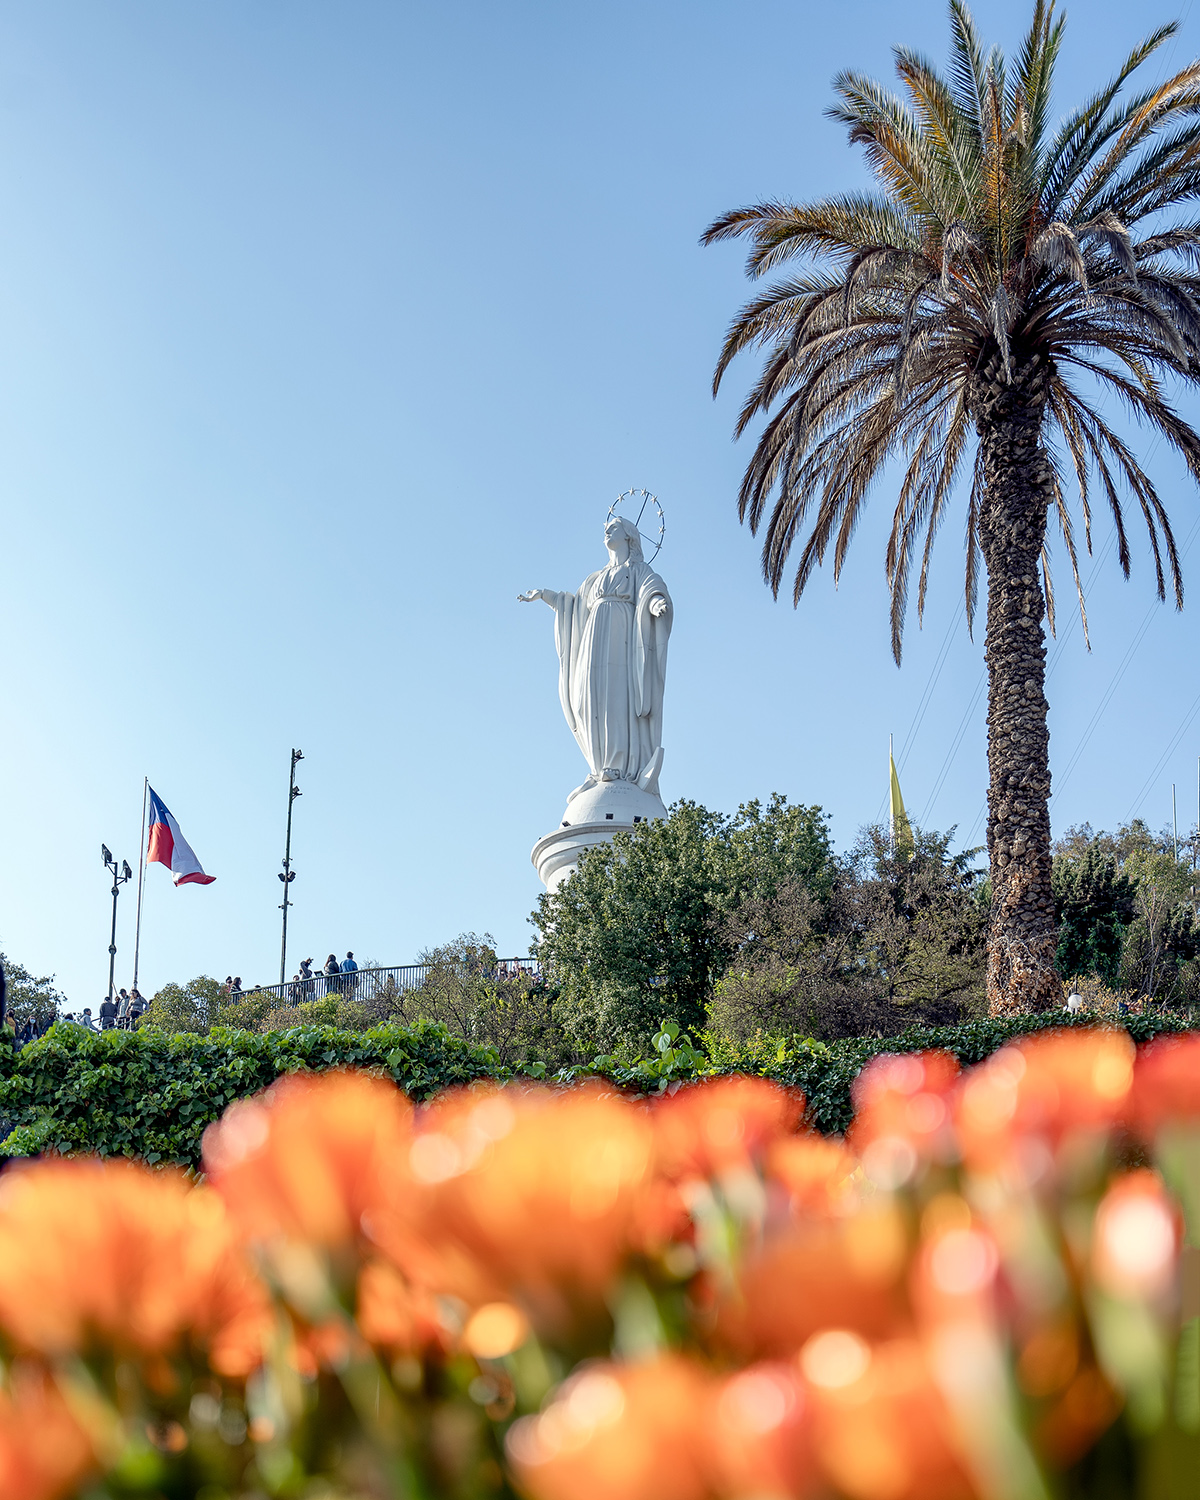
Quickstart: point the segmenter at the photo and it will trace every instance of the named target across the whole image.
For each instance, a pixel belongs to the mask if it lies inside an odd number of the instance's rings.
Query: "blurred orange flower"
[[[729,1077],[681,1087],[676,1094],[656,1100],[652,1110],[657,1170],[673,1180],[721,1175],[757,1164],[772,1144],[800,1129],[805,1103],[803,1095],[757,1077]]]
[[[356,1321],[361,1332],[368,1342],[396,1353],[415,1353],[447,1344],[447,1332],[439,1316],[436,1301],[426,1288],[411,1283],[391,1263],[372,1259],[363,1267],[358,1280]]]
[[[1071,1132],[1107,1130],[1122,1117],[1133,1078],[1134,1045],[1124,1030],[1062,1030],[1045,1033],[1005,1047],[965,1075],[957,1100],[956,1121],[962,1153],[969,1165],[978,1169],[990,1169],[1026,1154],[1025,1168],[1036,1168],[1022,1143],[1034,1138],[1055,1149]]]
[[[887,1203],[863,1206],[855,1215],[792,1226],[770,1238],[741,1264],[736,1285],[721,1297],[717,1312],[718,1340],[744,1357],[767,1358],[794,1353],[815,1330],[834,1322],[874,1337],[893,1332],[907,1320],[903,1284],[907,1247],[906,1229],[900,1214]]]
[[[77,1351],[95,1342],[147,1354],[171,1352],[186,1335],[208,1346],[210,1360],[221,1373],[245,1375],[260,1362],[263,1335],[270,1318],[266,1294],[244,1256],[220,1199],[210,1189],[194,1186],[176,1169],[151,1169],[125,1160],[47,1160],[11,1169],[0,1180],[0,1325],[19,1346],[49,1354]]]
[[[905,1338],[872,1347],[847,1329],[830,1329],[814,1336],[801,1352],[801,1367],[807,1379],[813,1408],[814,1445],[820,1467],[835,1489],[854,1500],[965,1500],[976,1493],[956,1442],[953,1422],[918,1343]]]
[[[913,1302],[923,1320],[935,1322],[983,1317],[990,1319],[993,1308],[993,1290],[1000,1264],[999,1249],[990,1233],[974,1221],[966,1201],[954,1194],[942,1194],[928,1205],[923,1219],[924,1239],[913,1262],[910,1281]]]
[[[890,1190],[909,1180],[920,1161],[953,1159],[956,1150],[952,1128],[951,1097],[959,1077],[959,1062],[948,1052],[931,1051],[922,1053],[880,1056],[867,1065],[853,1084],[855,1115],[847,1141],[861,1154],[866,1175],[873,1181]]]
[[[540,1415],[519,1420],[508,1432],[507,1453],[524,1488],[536,1500],[701,1500],[710,1493],[708,1478],[713,1467],[703,1415],[711,1392],[710,1378],[697,1367],[677,1357],[667,1357],[628,1367],[609,1364],[589,1364],[568,1380]]]
[[[10,1370],[6,1389],[0,1390],[0,1494],[7,1500],[57,1500],[75,1492],[83,1480],[99,1467],[89,1434],[77,1419],[49,1376],[38,1368],[19,1363]]]
[[[838,1141],[809,1132],[772,1142],[767,1153],[765,1171],[768,1183],[780,1187],[786,1192],[792,1213],[798,1217],[822,1217],[849,1212],[858,1204],[854,1180],[860,1164],[857,1156]]]
[[[1158,1299],[1173,1288],[1176,1277],[1180,1227],[1178,1211],[1157,1174],[1147,1169],[1125,1174],[1113,1183],[1098,1207],[1093,1228],[1092,1271],[1098,1284],[1113,1295],[1138,1299]]]
[[[1130,1122],[1146,1140],[1152,1140],[1163,1123],[1194,1124],[1200,1117],[1200,1035],[1161,1037],[1138,1050],[1129,1105]]]
[[[812,1441],[811,1406],[796,1362],[754,1364],[726,1378],[716,1391],[709,1420],[716,1493],[729,1496],[802,1497],[816,1488],[818,1479]]]
[[[602,1295],[629,1245],[647,1183],[653,1146],[647,1112],[594,1085],[573,1089],[513,1088],[458,1092],[423,1114],[408,1154],[409,1169],[422,1193],[419,1226],[426,1250],[420,1273],[440,1290],[454,1291],[472,1303],[503,1297],[508,1290],[535,1294],[553,1284],[565,1297]],[[371,1218],[372,1234],[384,1251],[404,1265],[412,1261],[413,1204],[393,1202]]]
[[[404,1192],[412,1130],[412,1108],[403,1093],[387,1080],[350,1070],[286,1076],[259,1096],[233,1104],[204,1134],[203,1149],[206,1170],[244,1234],[263,1243],[278,1239],[301,1241],[329,1250],[351,1250],[360,1240],[364,1216],[380,1203]]]

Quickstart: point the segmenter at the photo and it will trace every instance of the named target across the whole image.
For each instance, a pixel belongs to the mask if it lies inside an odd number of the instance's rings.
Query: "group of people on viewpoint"
[[[348,951],[344,960],[339,961],[334,953],[329,954],[322,970],[313,973],[313,958],[303,959],[289,986],[288,995],[293,1005],[317,998],[318,993],[352,996],[357,988],[357,975],[358,967],[352,951]],[[324,979],[324,990],[319,990],[319,982]]]
[[[134,985],[131,990],[120,989],[116,995],[106,995],[98,1008],[98,1025],[90,1007],[85,1007],[80,1015],[69,1014],[62,1018],[67,1022],[77,1024],[89,1030],[134,1029],[146,1011],[149,1003]]]

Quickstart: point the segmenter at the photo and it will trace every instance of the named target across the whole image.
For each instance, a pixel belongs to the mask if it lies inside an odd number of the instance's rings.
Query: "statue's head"
[[[629,560],[640,562],[644,561],[641,536],[633,522],[620,516],[610,516],[605,527],[605,542],[610,551],[619,552],[622,539],[627,543],[627,555]]]

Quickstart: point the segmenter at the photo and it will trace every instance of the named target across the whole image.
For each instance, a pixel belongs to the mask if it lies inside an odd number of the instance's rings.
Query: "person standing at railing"
[[[340,967],[342,976],[341,985],[343,991],[348,997],[352,998],[357,988],[357,974],[358,966],[354,958],[353,951],[349,950]]]
[[[112,1029],[115,1023],[117,1015],[117,1005],[111,996],[106,996],[99,1008],[99,1015],[102,1030]]]
[[[336,993],[340,992],[341,986],[340,981],[341,967],[334,953],[329,953],[324,968],[324,972],[326,979],[326,994]]]
[[[136,1028],[148,1008],[148,1003],[135,986],[131,992],[130,998],[129,1021],[131,1028]]]
[[[235,976],[232,980],[230,992],[231,998],[238,999],[242,996],[243,992],[240,976]]]
[[[299,981],[300,987],[296,1000],[296,1004],[313,999],[315,984],[311,969],[312,959],[307,958],[301,961],[296,979]]]

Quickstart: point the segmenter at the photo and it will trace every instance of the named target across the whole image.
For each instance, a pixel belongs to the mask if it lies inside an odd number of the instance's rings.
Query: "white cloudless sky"
[[[649,485],[665,507],[668,538],[657,562],[677,602],[667,687],[663,792],[725,810],[775,791],[826,808],[841,847],[882,810],[889,731],[903,750],[902,783],[913,816],[979,844],[986,783],[981,627],[971,642],[961,622],[962,511],[943,528],[924,629],[911,620],[902,670],[890,658],[882,551],[894,492],[879,488],[837,591],[824,572],[795,611],[761,584],[756,541],[736,523],[735,491],[750,450],[729,435],[752,365],[737,366],[717,403],[708,388],[723,329],[747,292],[738,245],[699,250],[698,234],[721,210],[768,196],[808,197],[864,183],[862,162],[824,112],[839,67],[889,76],[894,42],[945,57],[948,25],[941,4],[610,0],[610,4],[271,0],[0,0],[0,704],[0,944],[36,972],[55,972],[76,1008],[104,995],[110,906],[100,842],[136,866],[143,776],[148,774],[216,883],[176,890],[160,866],[147,870],[140,980],[144,992],[201,973],[278,978],[280,886],[289,750],[301,747],[289,964],[333,951],[398,964],[463,930],[491,931],[506,954],[526,952],[538,882],[528,857],[583,771],[557,703],[551,615],[514,597],[529,586],[573,587],[602,560],[602,519],[620,489]],[[1195,702],[1200,610],[1155,605],[1149,553],[1138,537],[1131,583],[1122,582],[1099,519],[1087,655],[1059,568],[1060,647],[1050,676],[1054,825],[1113,826],[1137,810],[1161,826],[1178,782],[1182,824],[1194,822],[1200,719],[1177,736]],[[1157,71],[1200,52],[1190,8],[1072,5],[1058,87],[1063,109],[1097,85],[1144,30],[1181,12],[1185,25]],[[1184,542],[1200,509],[1178,466],[1153,452],[1150,462]],[[990,0],[976,11],[987,36],[1015,51],[1026,11]],[[134,899],[121,895],[117,983],[131,982]],[[1200,541],[1184,561],[1196,597]]]

